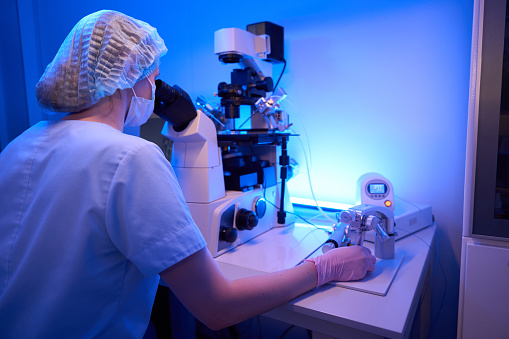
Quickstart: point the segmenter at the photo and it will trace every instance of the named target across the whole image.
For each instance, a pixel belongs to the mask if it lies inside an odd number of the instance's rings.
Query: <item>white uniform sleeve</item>
[[[199,250],[206,245],[205,240],[193,220],[186,204],[172,167],[155,144],[147,143],[137,147],[126,154],[120,163],[112,181],[108,196],[106,210],[106,227],[112,241],[119,250],[128,259],[146,276],[155,275]]]

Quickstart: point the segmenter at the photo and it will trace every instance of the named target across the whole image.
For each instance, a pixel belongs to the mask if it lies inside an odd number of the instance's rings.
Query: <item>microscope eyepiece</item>
[[[158,78],[155,82],[156,87],[155,96],[162,101],[169,103],[170,103],[174,102],[177,98],[178,96],[178,92],[172,87],[163,81],[159,79]]]
[[[189,95],[178,86],[176,85],[170,86],[158,78],[155,82],[156,87],[155,98],[154,113],[172,125],[175,131],[179,132],[184,130],[188,125],[197,115],[196,109]]]

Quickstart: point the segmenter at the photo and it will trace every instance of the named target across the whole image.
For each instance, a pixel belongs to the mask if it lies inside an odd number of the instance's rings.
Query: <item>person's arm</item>
[[[368,271],[374,270],[374,258],[368,249],[358,246],[360,248],[338,249],[329,251],[326,255],[322,255],[320,261],[306,261],[301,265],[288,269],[258,276],[234,280],[230,280],[223,275],[208,250],[204,248],[178,263],[160,273],[160,275],[173,292],[190,312],[205,325],[214,330],[221,329],[270,310],[316,287],[318,283],[322,284],[332,280],[347,280],[352,278],[351,270],[356,271],[355,279],[359,279],[365,276]]]
[[[237,323],[267,311],[280,305],[315,287],[317,283],[317,273],[313,263],[308,262],[293,268],[264,275],[234,280],[230,280],[223,275],[208,250],[204,248],[180,262],[160,273],[160,275],[173,292],[190,312],[199,320],[213,330],[218,330]]]

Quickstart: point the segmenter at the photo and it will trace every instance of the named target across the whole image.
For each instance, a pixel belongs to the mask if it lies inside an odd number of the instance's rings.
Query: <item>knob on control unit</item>
[[[258,218],[254,212],[246,209],[241,208],[238,212],[237,211],[235,224],[238,230],[252,230],[258,223]]]
[[[236,229],[232,227],[221,227],[220,232],[220,236],[219,234],[220,239],[229,243],[234,243],[237,238],[237,233],[238,233]]]
[[[254,204],[253,203],[254,208],[253,208],[258,218],[263,218],[266,212],[267,206],[266,200],[262,197],[259,197],[255,199]]]

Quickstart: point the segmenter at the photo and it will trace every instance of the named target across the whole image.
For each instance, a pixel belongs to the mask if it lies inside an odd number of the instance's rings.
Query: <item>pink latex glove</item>
[[[376,258],[372,255],[370,250],[362,246],[349,246],[333,249],[322,255],[309,259],[304,260],[314,262],[318,277],[317,287],[322,285],[330,281],[346,281],[359,280],[365,277],[367,273],[373,271],[375,268]]]

